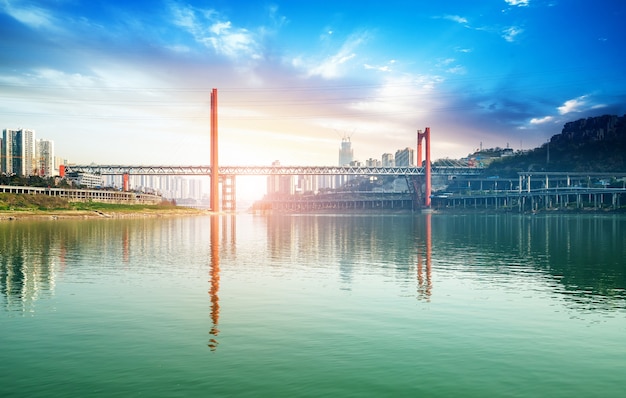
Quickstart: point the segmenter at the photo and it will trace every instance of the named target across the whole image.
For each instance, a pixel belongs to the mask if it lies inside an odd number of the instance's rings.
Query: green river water
[[[321,397],[422,397],[622,397],[626,395],[626,216],[601,214],[492,215],[482,214],[415,214],[395,215],[250,215],[136,219],[20,221],[0,222],[0,397]]]

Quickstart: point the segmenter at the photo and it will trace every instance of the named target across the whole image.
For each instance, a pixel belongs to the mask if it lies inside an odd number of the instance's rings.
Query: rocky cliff
[[[491,164],[485,171],[487,175],[513,176],[520,171],[566,171],[589,172],[626,172],[626,116],[605,115],[597,117],[592,117],[571,122],[565,124],[561,133],[553,136],[548,144],[543,145],[522,155],[517,155]]]
[[[590,143],[605,141],[626,141],[626,115],[622,116],[612,115],[604,115],[597,117],[592,117],[571,122],[566,123],[561,133],[552,137],[550,141],[550,144],[580,147]]]

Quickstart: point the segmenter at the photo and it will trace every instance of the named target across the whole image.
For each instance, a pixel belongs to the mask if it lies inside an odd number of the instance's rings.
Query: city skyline
[[[77,164],[209,164],[209,91],[218,88],[219,100],[220,165],[272,164],[335,165],[342,137],[349,136],[354,147],[354,159],[362,162],[402,148],[415,148],[417,130],[432,127],[432,159],[465,157],[483,143],[485,147],[535,148],[560,131],[566,122],[600,114],[625,114],[626,73],[623,69],[626,5],[620,2],[559,1],[503,0],[470,4],[461,1],[407,4],[400,2],[335,2],[308,4],[216,1],[210,4],[198,1],[124,2],[55,2],[6,0],[0,3],[1,38],[4,56],[0,65],[0,124],[5,128],[32,128],[57,143],[56,151]]]

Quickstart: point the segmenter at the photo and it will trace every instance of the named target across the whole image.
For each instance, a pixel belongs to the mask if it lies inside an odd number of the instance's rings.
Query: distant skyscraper
[[[382,166],[385,167],[393,167],[395,166],[395,162],[394,155],[390,153],[384,153],[382,156]]]
[[[267,177],[267,193],[270,197],[274,196],[293,195],[295,192],[294,176],[285,176],[273,175]],[[272,162],[272,166],[279,166],[280,162],[277,160]]]
[[[36,174],[36,158],[35,131],[27,129],[4,129],[3,132],[1,154],[0,167],[1,171],[10,174],[15,174],[25,176]]]
[[[367,160],[366,161],[366,166],[369,167],[381,167],[382,165],[382,164],[381,160],[371,158]]]
[[[56,174],[55,170],[56,166],[54,162],[55,161],[54,150],[54,142],[49,140],[39,139],[36,142],[36,149],[37,157],[36,166],[39,176],[50,177]]]
[[[339,151],[339,166],[343,166],[352,164],[353,159],[353,150],[351,147],[350,137],[344,137],[342,140],[341,147]]]
[[[396,151],[395,156],[395,165],[398,167],[409,167],[414,166],[415,162],[414,157],[414,150],[408,147],[404,149]]]

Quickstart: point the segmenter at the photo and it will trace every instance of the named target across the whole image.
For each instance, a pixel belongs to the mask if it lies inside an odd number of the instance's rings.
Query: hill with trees
[[[532,150],[501,158],[489,164],[485,170],[485,175],[497,175],[501,177],[513,177],[519,172],[540,171],[610,172],[626,172],[626,116],[605,115],[597,117],[592,117],[571,122],[565,124],[561,133],[553,136],[546,144]]]

